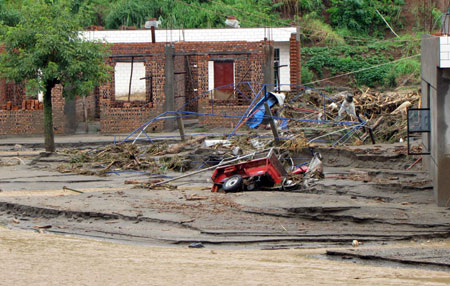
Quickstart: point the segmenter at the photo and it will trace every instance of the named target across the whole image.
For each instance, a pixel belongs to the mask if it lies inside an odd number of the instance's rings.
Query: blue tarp
[[[285,95],[276,93],[269,92],[267,96],[261,99],[249,113],[249,117],[246,123],[250,128],[255,128],[263,122],[265,114],[265,109],[264,104],[266,101],[271,109],[276,103],[283,107]],[[281,127],[286,130],[288,121],[284,119],[281,123]],[[275,113],[274,116],[278,116]]]
[[[265,115],[265,111],[264,102],[268,102],[269,107],[271,107],[276,104],[278,103],[278,102],[277,98],[269,93],[267,97],[263,97],[255,106],[250,112],[249,114],[249,118],[246,123],[250,128],[255,128],[259,125],[260,125],[263,120]]]

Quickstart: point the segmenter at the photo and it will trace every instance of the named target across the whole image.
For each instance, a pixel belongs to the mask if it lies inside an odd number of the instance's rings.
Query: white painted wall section
[[[280,70],[280,76],[281,90],[288,91],[290,90],[290,59],[289,46],[289,42],[287,43],[275,43],[273,48],[281,50],[280,51],[280,66],[287,65],[286,67],[281,67]]]
[[[116,98],[121,97],[128,96],[129,91],[129,87],[131,68],[131,62],[118,62],[115,66],[115,72],[114,76],[115,80],[115,90]],[[139,79],[145,77],[145,66],[143,62],[133,62],[133,73],[131,90],[131,94],[144,94],[145,98],[146,86],[146,81]]]
[[[213,90],[214,88],[214,61],[208,61],[208,90]]]
[[[440,67],[443,68],[450,68],[450,37],[446,36],[441,36],[440,39]]]
[[[185,29],[184,31],[180,29],[168,30],[161,30],[157,29],[155,32],[156,38],[156,42],[176,42],[180,41],[191,42],[203,42],[226,41],[244,41],[255,42],[264,40],[266,38],[275,42],[289,42],[290,34],[296,32],[296,27],[282,27],[278,28],[236,28],[214,29]],[[106,30],[102,31],[82,31],[81,35],[88,40],[93,41],[99,41],[111,43],[144,43],[152,41],[150,30]]]

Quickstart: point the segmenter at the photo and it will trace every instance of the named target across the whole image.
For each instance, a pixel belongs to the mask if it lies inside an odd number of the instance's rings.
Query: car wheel
[[[228,180],[223,183],[222,187],[225,192],[235,192],[240,190],[242,185],[243,180],[241,176],[239,175],[232,175]]]

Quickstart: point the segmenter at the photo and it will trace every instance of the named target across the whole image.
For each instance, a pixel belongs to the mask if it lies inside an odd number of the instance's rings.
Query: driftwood
[[[137,185],[144,184],[153,184],[158,183],[162,181],[161,179],[157,179],[153,180],[142,181],[138,180],[125,180],[124,184],[133,184]]]
[[[167,149],[167,153],[175,154],[180,152],[184,150],[185,148],[186,147],[203,142],[206,138],[206,136],[203,136],[196,138],[177,144],[171,146]]]

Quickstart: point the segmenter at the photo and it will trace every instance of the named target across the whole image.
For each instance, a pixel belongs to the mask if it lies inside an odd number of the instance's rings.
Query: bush
[[[135,26],[139,28],[142,26],[149,17],[156,17],[156,12],[154,8],[152,1],[138,0],[133,1],[125,0],[120,0],[112,6],[108,15],[106,16],[105,21],[106,27],[109,29],[118,29],[121,25],[130,26]]]
[[[406,78],[407,81],[412,80],[419,83],[420,73],[420,61],[416,58],[409,58],[411,59],[406,59],[398,62],[391,66],[389,73],[387,77],[387,84],[389,87],[393,87],[397,86],[398,80],[401,78]]]
[[[367,0],[331,0],[331,7],[327,10],[330,15],[331,23],[333,27],[349,29],[351,31],[363,34],[384,35],[385,30],[387,29],[386,25],[380,16],[378,15],[377,10],[381,13],[388,23],[392,26],[396,24],[397,27],[402,27],[403,25],[400,15],[401,9],[404,4],[404,0],[375,0],[371,1]]]
[[[320,16],[322,11],[324,8],[323,1],[319,0],[298,0],[299,9],[302,15],[309,14],[313,14],[316,16]]]
[[[20,18],[20,12],[12,7],[4,0],[0,0],[0,23],[9,26],[14,26],[19,22]]]
[[[301,70],[301,78],[302,84],[307,85],[308,85],[308,83],[312,82],[314,77],[314,73],[306,66],[303,66]]]
[[[342,37],[332,29],[330,25],[323,23],[320,19],[315,19],[312,15],[308,15],[303,17],[300,24],[302,28],[303,36],[303,42],[312,42],[318,44],[332,45],[333,46],[346,44],[344,38]]]
[[[302,55],[303,69],[308,68],[308,70],[316,74],[318,78],[322,78],[325,70],[329,72],[331,76],[342,74],[350,72],[356,72],[349,76],[357,86],[367,86],[372,87],[388,85],[394,85],[398,77],[413,74],[418,76],[420,73],[420,63],[415,59],[401,61],[392,65],[386,65],[357,72],[362,69],[373,67],[394,60],[392,53],[392,49],[401,49],[405,47],[405,42],[397,41],[377,41],[364,46],[341,45],[332,47],[314,47],[302,49]]]

